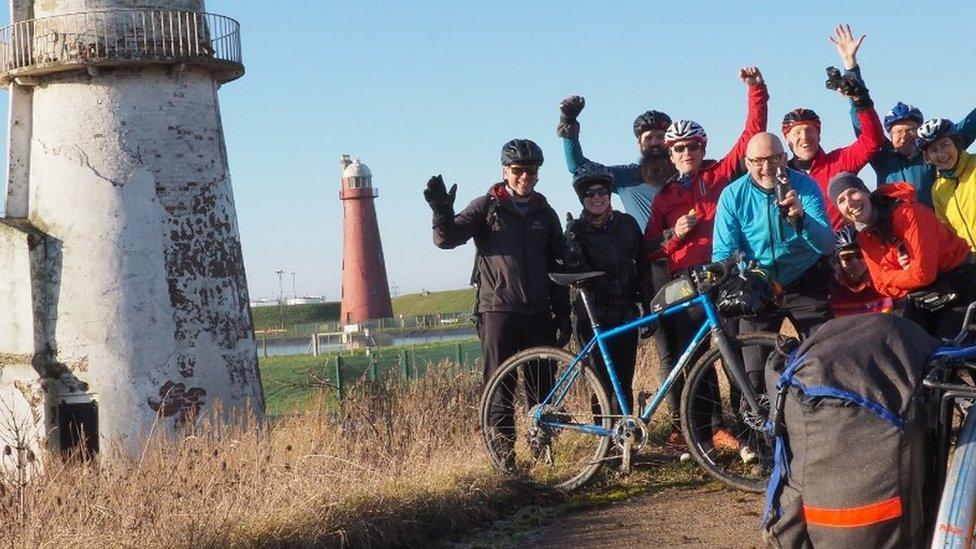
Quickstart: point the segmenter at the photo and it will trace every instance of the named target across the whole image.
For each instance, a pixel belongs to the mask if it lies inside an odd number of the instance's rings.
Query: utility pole
[[[279,309],[280,327],[283,331],[284,327],[284,313],[283,309],[284,305],[283,292],[283,277],[284,271],[281,269],[274,271],[278,275],[279,289]]]
[[[291,271],[290,273],[292,278],[293,286],[293,299],[297,299],[297,293],[295,281],[295,277],[296,273],[295,271]]]

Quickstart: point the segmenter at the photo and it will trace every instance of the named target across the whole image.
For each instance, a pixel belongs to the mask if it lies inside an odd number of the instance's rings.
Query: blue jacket
[[[625,212],[636,219],[642,232],[646,227],[651,211],[651,206],[659,188],[644,183],[641,177],[639,164],[634,164],[606,166],[613,175],[615,183],[612,191],[619,195],[624,207]],[[563,138],[564,150],[567,167],[571,174],[575,173],[579,166],[590,162],[583,154],[579,140],[576,136]]]
[[[870,163],[877,175],[877,184],[891,183],[904,181],[909,183],[915,188],[918,201],[932,208],[933,204],[931,191],[936,177],[934,166],[924,163],[920,152],[916,152],[912,157],[906,157],[895,150],[890,140],[885,138],[880,151],[871,159]],[[962,149],[968,148],[976,139],[976,110],[972,110],[963,120],[956,123],[955,128],[962,142]],[[855,134],[859,135],[861,130],[856,111],[852,105],[850,113]],[[861,78],[859,66],[845,72],[852,73]]]
[[[800,236],[783,217],[772,193],[757,185],[748,173],[735,180],[724,189],[719,199],[713,233],[713,262],[725,259],[738,250],[745,254],[745,258],[755,260],[784,286],[798,279],[808,269],[818,262],[823,255],[832,253],[835,241],[820,187],[813,179],[799,171],[789,169],[791,186],[799,195],[804,211],[802,230]]]

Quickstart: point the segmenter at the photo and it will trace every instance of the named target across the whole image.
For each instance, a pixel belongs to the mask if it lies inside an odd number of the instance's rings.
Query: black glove
[[[585,106],[585,100],[582,96],[574,95],[566,98],[561,101],[560,105],[561,119],[576,120]]]
[[[556,315],[555,321],[556,325],[555,346],[561,348],[565,347],[570,341],[572,334],[572,328],[570,318],[568,314],[561,315]]]
[[[864,84],[855,74],[848,74],[843,76],[840,88],[841,93],[850,98],[855,108],[859,111],[875,106],[869,95],[869,91]]]
[[[576,231],[576,224],[572,221],[567,227],[565,234],[566,248],[564,262],[567,271],[572,272],[584,272],[585,254]]]
[[[578,137],[580,128],[577,118],[585,105],[585,101],[583,97],[574,95],[563,100],[560,104],[560,120],[557,129],[557,136],[566,138]]]
[[[423,193],[425,199],[435,214],[449,217],[453,217],[454,213],[453,206],[455,200],[457,188],[457,183],[452,186],[449,192],[446,190],[446,186],[441,175],[432,176],[428,181],[426,188]]]

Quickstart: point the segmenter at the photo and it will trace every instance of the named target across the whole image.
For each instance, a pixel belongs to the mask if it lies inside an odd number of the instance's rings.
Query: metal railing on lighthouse
[[[231,18],[211,13],[171,10],[141,9],[107,9],[52,16],[17,22],[0,29],[0,85],[18,77],[41,75],[92,67],[138,64],[192,64],[206,66],[215,72],[219,81],[225,82],[241,77],[243,73],[239,22]]]

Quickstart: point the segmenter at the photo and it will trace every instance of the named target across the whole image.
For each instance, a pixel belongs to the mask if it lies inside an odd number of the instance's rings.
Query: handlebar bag
[[[771,547],[819,547],[834,548],[867,547],[923,547],[934,507],[933,489],[934,439],[938,413],[938,398],[924,391],[921,383],[938,342],[914,323],[893,315],[876,313],[839,318],[826,323],[787,356],[773,352],[766,373],[773,408],[770,429],[775,437],[775,466],[767,492],[767,505],[763,520],[764,538]]]

